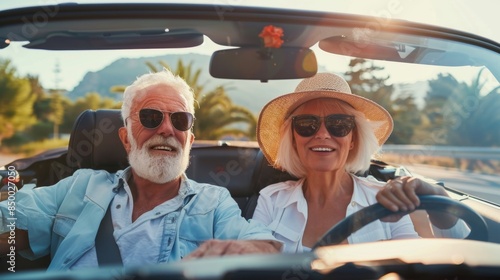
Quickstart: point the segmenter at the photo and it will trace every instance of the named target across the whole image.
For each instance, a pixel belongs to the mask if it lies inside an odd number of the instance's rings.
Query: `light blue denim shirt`
[[[109,204],[123,183],[125,170],[112,174],[105,171],[82,169],[52,186],[23,190],[16,193],[16,227],[28,231],[31,250],[22,252],[24,256],[33,259],[49,254],[53,257],[48,270],[65,270],[71,267],[81,256],[94,247],[95,237],[102,219]],[[166,262],[179,260],[194,250],[203,242],[209,239],[257,239],[276,240],[269,229],[259,222],[251,220],[247,221],[242,217],[238,206],[225,188],[198,182],[188,179],[183,175],[181,191],[179,195],[183,197],[183,207],[179,214],[175,231],[165,230],[163,240],[170,240],[165,246]],[[10,217],[7,202],[0,203],[0,232],[9,232]]]

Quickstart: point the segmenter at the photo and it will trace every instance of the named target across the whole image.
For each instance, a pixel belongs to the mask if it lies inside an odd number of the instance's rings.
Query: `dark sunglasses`
[[[292,117],[292,127],[300,136],[305,137],[309,137],[314,135],[319,129],[321,125],[321,120],[324,119],[326,128],[330,135],[337,137],[344,137],[350,133],[355,126],[355,120],[354,116],[342,114],[334,114],[323,117],[312,115],[297,115]]]
[[[160,126],[163,121],[166,113],[168,114],[172,125],[174,128],[180,131],[187,131],[193,126],[194,118],[193,114],[186,112],[163,112],[159,110],[153,109],[141,109],[139,112],[139,119],[141,124],[146,128],[150,129],[154,129]]]

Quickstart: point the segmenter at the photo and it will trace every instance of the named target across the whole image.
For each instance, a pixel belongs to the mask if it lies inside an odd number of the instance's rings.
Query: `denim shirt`
[[[95,237],[102,219],[117,190],[123,183],[124,170],[114,174],[99,170],[82,169],[75,172],[73,176],[64,179],[52,186],[20,191],[16,193],[16,227],[28,231],[30,249],[21,253],[32,260],[50,253],[52,260],[48,270],[64,270],[69,268],[83,255],[94,247]],[[170,240],[165,246],[165,254],[170,253],[164,260],[169,262],[179,260],[194,250],[203,242],[209,239],[245,239],[276,240],[269,229],[259,222],[244,219],[238,206],[225,188],[198,182],[188,179],[183,174],[182,183],[183,206],[178,216],[175,230],[164,230],[163,240]],[[0,232],[9,232],[9,211],[7,202],[3,200],[0,204]]]

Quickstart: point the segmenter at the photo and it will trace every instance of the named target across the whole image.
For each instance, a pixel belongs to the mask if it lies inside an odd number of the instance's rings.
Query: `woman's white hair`
[[[182,97],[186,100],[187,111],[194,115],[194,94],[192,88],[179,76],[175,75],[167,69],[163,69],[163,71],[145,74],[137,78],[136,81],[125,89],[123,96],[123,101],[121,109],[122,117],[124,121],[130,116],[132,104],[143,98],[148,93],[144,89],[153,85],[166,85],[174,89]]]
[[[345,170],[350,173],[355,174],[359,172],[364,172],[369,169],[371,159],[380,152],[380,146],[374,132],[376,128],[383,124],[380,122],[374,122],[367,120],[363,112],[358,111],[345,102],[338,102],[338,106],[344,113],[355,117],[355,128],[352,130],[354,147],[350,151],[345,164]],[[274,165],[286,171],[297,178],[301,178],[306,175],[306,171],[299,157],[294,144],[291,115],[284,122],[280,129],[280,144],[278,149],[276,161]],[[325,104],[323,106],[329,106]]]

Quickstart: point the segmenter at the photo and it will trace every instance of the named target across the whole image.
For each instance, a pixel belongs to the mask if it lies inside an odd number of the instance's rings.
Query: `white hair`
[[[179,76],[175,75],[167,69],[163,69],[163,71],[145,74],[137,78],[134,83],[126,88],[123,95],[123,101],[121,109],[122,119],[125,121],[130,115],[132,104],[143,97],[148,93],[142,89],[144,89],[153,85],[166,85],[173,88],[179,95],[185,99],[188,112],[192,113],[194,116],[194,94],[192,89],[186,82],[186,81]]]

